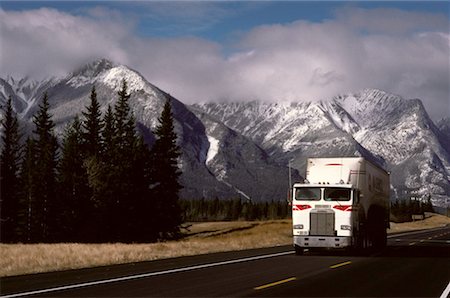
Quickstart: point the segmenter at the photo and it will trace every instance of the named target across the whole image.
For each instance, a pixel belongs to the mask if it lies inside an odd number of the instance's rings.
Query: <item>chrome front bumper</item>
[[[305,248],[313,247],[334,248],[339,248],[346,247],[351,245],[351,237],[323,236],[294,236],[294,245]]]

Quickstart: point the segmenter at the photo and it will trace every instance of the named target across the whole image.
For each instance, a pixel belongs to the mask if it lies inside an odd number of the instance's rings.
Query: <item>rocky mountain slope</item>
[[[408,100],[379,90],[367,89],[357,93],[338,96],[329,101],[323,102],[293,103],[215,103],[197,104],[192,107],[193,110],[201,110],[256,142],[276,160],[285,164],[290,160],[302,175],[307,157],[346,156],[363,156],[378,162],[391,172],[393,198],[408,198],[412,191],[424,196],[431,195],[435,204],[444,206],[446,197],[450,197],[450,183],[449,179],[450,165],[450,147],[444,131],[439,129],[429,117],[419,99]]]
[[[27,78],[18,80],[8,77],[0,80],[0,104],[4,103],[10,95],[13,99],[14,107],[21,119],[31,127],[31,119],[38,106],[44,91],[48,92],[57,132],[61,134],[66,124],[88,104],[91,87],[95,85],[103,111],[115,102],[122,78],[127,80],[131,96],[130,103],[137,120],[139,129],[150,145],[154,141],[153,130],[157,124],[157,119],[166,100],[172,97],[175,127],[182,153],[180,164],[183,174],[181,180],[183,185],[182,198],[226,198],[237,197],[254,200],[285,200],[288,187],[288,162],[296,169],[294,180],[300,179],[298,173],[304,174],[306,157],[347,156],[363,156],[381,164],[392,173],[391,177],[393,198],[407,198],[413,191],[424,196],[430,194],[435,204],[442,206],[450,195],[450,149],[449,120],[445,119],[435,125],[418,99],[407,99],[375,89],[367,89],[356,93],[337,96],[329,101],[317,102],[269,103],[257,102],[195,104],[189,107],[145,80],[138,72],[106,60],[98,60],[84,66],[62,78],[53,78],[37,82]]]
[[[33,114],[37,111],[43,92],[47,91],[51,108],[50,111],[56,124],[56,131],[61,136],[65,126],[88,105],[91,88],[95,85],[99,102],[104,112],[109,104],[114,106],[123,77],[127,80],[129,91],[131,93],[130,104],[138,123],[138,127],[150,146],[154,139],[152,131],[156,127],[158,118],[167,99],[171,97],[175,124],[175,129],[178,136],[178,143],[182,150],[180,165],[182,172],[181,182],[184,187],[180,194],[184,198],[227,198],[238,197],[255,200],[278,200],[286,198],[288,168],[275,163],[268,158],[264,151],[251,141],[221,124],[217,122],[215,130],[209,124],[206,130],[204,122],[210,123],[214,122],[203,115],[202,120],[192,112],[182,103],[148,82],[137,72],[122,65],[116,65],[107,60],[98,60],[84,66],[62,78],[54,78],[40,82],[36,82],[28,79],[16,80],[10,77],[0,80],[0,102],[4,104],[10,95],[13,99],[14,108],[25,125],[25,131],[31,132]],[[270,182],[265,181],[269,177]]]

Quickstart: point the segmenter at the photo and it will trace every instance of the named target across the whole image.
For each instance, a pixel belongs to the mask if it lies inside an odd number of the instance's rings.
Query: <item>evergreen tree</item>
[[[433,203],[432,205],[431,196],[429,193],[426,198],[426,202],[423,203],[423,211],[426,212],[434,212]]]
[[[84,242],[108,242],[117,241],[117,239],[113,239],[113,233],[112,229],[109,225],[111,209],[114,204],[114,184],[111,179],[114,175],[111,165],[101,159],[95,157],[91,157],[86,159],[84,163],[87,173],[89,187],[92,191],[92,195],[89,204],[89,210],[86,215],[86,220],[82,222],[81,233]]]
[[[115,241],[127,241],[126,237],[130,236],[129,232],[131,223],[133,219],[132,209],[134,208],[134,204],[133,200],[137,198],[132,197],[133,183],[131,179],[131,174],[133,163],[133,149],[135,133],[134,128],[134,120],[132,117],[128,101],[130,97],[128,93],[126,80],[122,80],[122,87],[118,92],[118,99],[114,108],[114,130],[113,141],[114,145],[112,159],[110,163],[114,170],[113,175],[111,180],[113,184],[110,187],[114,189],[114,197],[108,213],[109,219],[109,224],[112,229]]]
[[[103,123],[101,117],[100,105],[97,99],[97,96],[95,86],[93,86],[91,91],[90,100],[90,105],[86,107],[86,112],[83,112],[84,120],[82,125],[84,130],[83,134],[84,144],[84,149],[86,156],[98,156],[102,151],[102,133]]]
[[[21,188],[18,212],[17,233],[18,237],[18,241],[25,242],[36,242],[39,240],[37,236],[39,230],[38,227],[40,224],[37,214],[41,211],[37,209],[36,198],[37,189],[36,184],[37,171],[36,162],[35,141],[29,137],[25,144],[24,155],[21,166],[20,177]]]
[[[178,165],[178,159],[180,156],[180,149],[176,143],[177,137],[174,128],[170,99],[165,104],[162,113],[158,120],[159,124],[156,129],[155,133],[157,139],[152,149],[153,166],[154,170],[152,177],[153,177],[155,186],[154,191],[155,198],[158,198],[157,204],[157,208],[160,218],[158,221],[160,234],[162,238],[166,238],[177,237],[179,233],[179,228],[182,222],[181,209],[178,203],[179,196],[177,192],[182,188],[178,180],[181,174]]]
[[[108,241],[117,241],[114,236],[115,232],[110,223],[118,220],[112,216],[116,204],[115,195],[115,190],[118,182],[116,178],[115,138],[116,134],[114,119],[114,112],[109,105],[103,119],[103,129],[101,132],[101,144],[102,152],[99,156],[95,156],[86,157],[84,164],[86,168],[88,179],[88,184],[91,190],[91,196],[89,217],[88,224],[82,229],[87,241],[91,242]]]
[[[129,105],[130,94],[128,93],[125,79],[118,94],[118,99],[114,107],[114,112],[109,106],[104,118],[104,127],[102,132],[103,144],[103,152],[100,158],[88,159],[88,167],[89,184],[93,189],[93,197],[98,215],[97,218],[101,218],[102,235],[109,241],[131,242],[136,241],[150,241],[155,240],[150,222],[148,210],[151,206],[149,187],[149,151],[142,138],[137,136],[135,128],[135,121]]]
[[[35,127],[34,133],[36,136],[35,146],[37,171],[35,171],[36,177],[32,180],[36,181],[35,185],[37,189],[35,195],[35,205],[37,209],[35,214],[36,218],[38,231],[37,240],[40,241],[50,242],[55,241],[58,233],[59,224],[57,215],[60,210],[60,202],[57,201],[56,190],[56,172],[58,156],[57,155],[58,145],[57,140],[54,134],[54,124],[49,113],[49,104],[47,95],[45,92],[42,102],[36,115],[33,120]]]
[[[88,222],[87,217],[91,211],[90,204],[90,192],[88,187],[87,174],[84,165],[84,156],[82,148],[83,142],[83,138],[82,125],[77,116],[72,123],[66,129],[62,145],[62,156],[59,165],[59,198],[64,206],[60,213],[61,221],[61,236],[66,241],[80,241],[85,240],[81,232],[80,225]]]
[[[113,228],[118,234],[117,239],[125,242],[140,241],[144,240],[142,229],[146,228],[143,222],[143,217],[148,216],[145,212],[149,212],[149,195],[148,191],[149,179],[145,179],[149,171],[145,168],[148,166],[147,160],[149,156],[148,151],[141,137],[138,137],[136,131],[136,122],[131,110],[129,103],[130,95],[127,88],[127,82],[123,80],[121,89],[118,93],[118,100],[114,108],[114,149],[113,164],[115,169],[113,181],[117,181],[114,185],[114,191],[115,203],[111,215],[113,220],[109,222]],[[119,222],[118,218],[122,218]],[[146,229],[149,234],[151,232]]]
[[[19,126],[17,117],[12,108],[12,100],[10,96],[4,109],[4,118],[1,122],[2,130],[2,148],[0,156],[0,188],[1,192],[0,201],[0,242],[10,242],[15,241],[15,231],[17,223],[17,219],[19,194],[19,178],[20,148],[20,139]]]
[[[81,241],[95,242],[104,239],[104,227],[100,224],[103,218],[101,212],[101,204],[99,200],[99,194],[97,188],[97,194],[94,194],[95,190],[88,184],[89,174],[91,179],[100,173],[99,169],[104,167],[101,159],[103,152],[103,131],[104,123],[102,119],[100,107],[97,97],[95,86],[91,88],[90,103],[82,113],[83,117],[82,130],[82,154],[84,174],[84,179],[86,184],[79,199],[79,207],[80,215],[77,229],[78,231],[78,239]]]
[[[149,148],[144,142],[143,138],[139,136],[134,148],[133,159],[133,166],[131,172],[131,178],[133,183],[132,194],[131,192],[133,206],[130,210],[130,230],[133,241],[146,242],[155,242],[158,238],[158,230],[156,229],[157,223],[154,221],[157,219],[156,214],[155,198],[153,195],[151,188],[151,175],[153,167],[151,160],[151,154]]]
[[[103,122],[104,122],[104,125],[102,133],[102,138],[103,144],[102,146],[104,150],[103,155],[104,159],[111,161],[113,160],[115,146],[114,142],[116,133],[115,134],[114,114],[111,106],[108,106],[108,108],[105,114]]]

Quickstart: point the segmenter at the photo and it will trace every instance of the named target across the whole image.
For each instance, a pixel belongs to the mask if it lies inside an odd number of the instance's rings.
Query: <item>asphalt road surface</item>
[[[195,297],[212,297],[216,296],[239,297],[450,297],[450,227],[392,235],[388,239],[388,246],[383,252],[373,253],[366,256],[354,256],[346,252],[334,251],[308,252],[303,256],[296,256],[291,246],[223,253],[104,267],[4,278],[0,280],[1,297]]]

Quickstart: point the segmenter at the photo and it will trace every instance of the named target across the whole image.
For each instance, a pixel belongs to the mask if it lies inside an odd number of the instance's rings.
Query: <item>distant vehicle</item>
[[[361,157],[339,157],[335,158],[309,158],[307,162],[306,177],[304,183],[294,183],[293,188],[292,215],[293,221],[293,244],[297,254],[302,254],[305,248],[348,248],[363,249],[371,247],[382,248],[386,246],[387,237],[386,230],[389,226],[389,207],[390,181],[388,173],[380,167]]]

